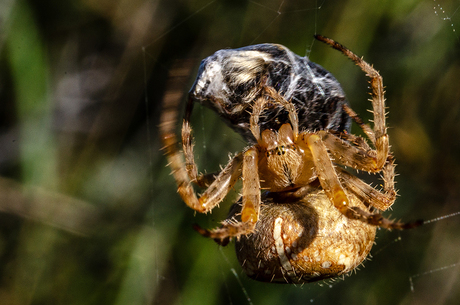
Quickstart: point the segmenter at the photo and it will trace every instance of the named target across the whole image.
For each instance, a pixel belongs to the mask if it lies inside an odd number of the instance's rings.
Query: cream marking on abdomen
[[[276,251],[279,257],[280,262],[282,267],[289,277],[295,277],[295,273],[290,263],[289,259],[286,255],[284,244],[284,239],[283,241],[281,230],[282,232],[282,224],[283,220],[281,217],[277,217],[274,223],[273,236],[275,241],[275,245]]]

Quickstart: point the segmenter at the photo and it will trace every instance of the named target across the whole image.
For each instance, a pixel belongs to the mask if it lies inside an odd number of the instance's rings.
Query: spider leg
[[[354,176],[348,173],[350,180],[344,179],[344,183],[360,197],[366,199],[366,191],[370,191],[369,195],[373,198],[372,194],[376,192],[385,197],[385,199],[376,199],[376,202],[365,200],[373,204],[372,205],[380,210],[385,210],[392,205],[396,197],[395,184],[394,186],[395,166],[393,156],[389,153],[383,168],[378,168],[376,153],[374,150],[370,149],[364,139],[350,135],[345,135],[348,141],[344,140],[333,134],[325,131],[320,131],[318,134],[334,159],[338,163],[357,169],[370,172],[382,172],[383,185],[384,195]],[[342,176],[347,176],[346,171],[342,170]],[[374,196],[379,198],[379,195]]]
[[[195,183],[201,188],[205,188],[209,186],[215,179],[218,173],[204,174],[198,174],[197,166],[195,162],[193,150],[194,146],[191,126],[190,121],[191,113],[193,109],[194,103],[193,99],[189,96],[186,107],[186,111],[185,113],[181,131],[183,152],[185,156],[185,167],[190,180]]]
[[[259,142],[261,133],[260,131],[259,120],[260,116],[265,108],[267,101],[264,97],[259,97],[254,103],[252,111],[252,114],[250,118],[250,128],[253,135],[257,142]]]
[[[339,179],[344,187],[352,192],[365,203],[379,210],[384,211],[388,209],[394,202],[396,198],[396,191],[392,188],[384,189],[383,193],[369,185],[340,167],[336,167]]]
[[[366,125],[353,109],[349,106],[345,104],[343,104],[342,108],[360,127],[375,146],[375,135],[373,131],[367,123]]]
[[[382,170],[384,164],[380,166],[376,151],[370,149],[366,144],[360,145],[358,141],[353,144],[348,141],[346,141],[331,133],[323,130],[318,132],[317,134],[329,150],[336,162],[359,170],[371,172],[378,172]]]
[[[180,63],[172,69],[168,78],[166,94],[163,99],[163,110],[161,115],[160,132],[163,139],[164,149],[168,157],[170,164],[178,164],[182,162],[180,155],[175,146],[177,141],[175,136],[177,123],[178,111],[180,107],[182,95],[179,87],[182,87],[185,78],[189,76],[191,65],[186,63]],[[186,154],[186,173],[191,181],[202,187],[206,187],[214,181],[216,174],[212,174],[198,175],[193,157],[193,145],[190,128],[188,130],[189,136],[184,135],[184,125],[183,127],[183,135],[188,139],[189,147],[184,147],[184,154]],[[186,106],[186,110],[184,116],[185,121],[190,122],[190,119],[194,104],[194,102],[190,94]],[[177,175],[182,177],[183,172],[179,171]],[[176,152],[179,157],[172,157]]]
[[[165,153],[178,187],[178,193],[187,205],[191,208],[202,213],[208,212],[220,203],[241,176],[241,171],[243,156],[241,153],[232,158],[223,170],[217,175],[198,175],[193,157],[193,140],[191,135],[192,131],[189,122],[191,112],[193,108],[193,101],[189,99],[186,109],[182,130],[184,154],[186,154],[184,163],[184,155],[178,150],[177,143],[177,139],[174,131],[176,122],[177,105],[174,101],[164,102],[164,110],[162,114],[160,129],[164,146]],[[200,185],[209,186],[199,199],[192,185],[194,182]]]
[[[326,194],[335,207],[344,215],[350,218],[357,218],[358,215],[351,210],[349,206],[349,201],[341,185],[333,165],[326,148],[319,135],[306,133],[301,135],[301,140],[298,144],[305,149],[309,149],[311,151],[316,170],[320,183]]]
[[[294,138],[297,138],[299,131],[299,127],[297,111],[294,105],[289,101],[288,101],[281,95],[272,87],[266,85],[265,90],[266,94],[271,97],[274,101],[280,104],[288,111],[289,115],[290,123],[291,123],[294,135]]]
[[[387,156],[389,153],[389,139],[386,132],[385,115],[385,105],[383,81],[381,75],[369,64],[345,47],[331,39],[316,34],[315,38],[327,44],[340,51],[358,65],[361,69],[369,77],[372,90],[371,95],[371,99],[373,107],[374,136],[369,136],[376,149],[376,159],[378,168],[382,168],[386,162]],[[364,130],[368,135],[370,128],[368,130],[364,129]]]
[[[226,166],[217,176],[213,182],[209,186],[202,195],[198,198],[192,185],[192,181],[187,173],[185,164],[182,155],[177,148],[174,134],[163,134],[163,141],[165,145],[166,155],[174,177],[178,186],[178,192],[181,197],[188,206],[197,211],[203,213],[210,211],[213,208],[227,195],[241,175],[242,158],[243,158],[241,153],[232,158]]]
[[[219,244],[226,244],[229,237],[237,237],[248,234],[254,231],[255,226],[258,220],[261,200],[260,185],[258,170],[258,150],[254,146],[244,152],[243,163],[243,188],[242,201],[243,203],[240,217],[242,222],[225,220],[221,227],[211,230],[204,229],[196,225],[194,228],[203,236],[215,239]]]
[[[251,131],[256,140],[259,142],[260,138],[260,132],[259,119],[268,102],[267,97],[271,98],[273,102],[277,103],[281,105],[288,111],[289,115],[290,122],[293,130],[294,138],[296,138],[299,132],[297,111],[295,107],[292,103],[288,101],[282,96],[273,88],[269,86],[265,86],[262,90],[262,94],[254,103],[252,113],[250,120],[250,125]]]
[[[311,151],[320,183],[329,199],[332,203],[342,214],[351,219],[358,219],[373,225],[388,229],[409,229],[423,224],[424,223],[419,221],[412,223],[404,223],[392,221],[385,218],[380,214],[374,214],[357,207],[350,206],[350,202],[340,182],[326,148],[320,137],[316,134],[310,134],[306,133],[302,135],[302,141],[299,142],[299,145],[303,146]]]
[[[332,130],[328,130],[328,132],[334,135],[339,138],[349,142],[350,143],[362,149],[367,152],[372,150],[372,149],[365,140],[365,139],[360,136],[356,136],[352,134],[348,133],[334,131]]]

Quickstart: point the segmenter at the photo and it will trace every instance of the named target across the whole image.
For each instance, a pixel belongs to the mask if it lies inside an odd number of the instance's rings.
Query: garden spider
[[[351,58],[370,77],[374,128],[365,124],[347,104],[339,86],[332,82],[328,72],[319,71],[323,82],[314,82],[323,95],[326,88],[339,97],[325,103],[328,107],[321,112],[311,111],[319,101],[307,106],[285,98],[288,94],[287,89],[273,80],[274,67],[273,58],[293,54],[283,46],[267,44],[243,48],[223,66],[214,61],[203,61],[198,77],[190,94],[182,127],[182,143],[186,161],[176,147],[176,137],[171,126],[174,119],[167,115],[163,117],[162,131],[167,157],[181,197],[189,207],[201,213],[208,213],[221,202],[239,179],[243,179],[242,196],[220,228],[209,231],[196,226],[198,232],[224,245],[233,237],[237,237],[237,251],[240,262],[249,276],[264,281],[301,283],[334,277],[352,270],[362,262],[372,247],[376,226],[391,229],[404,229],[418,226],[422,222],[404,223],[388,220],[372,210],[387,210],[397,197],[394,187],[394,161],[391,153],[385,122],[384,92],[382,78],[374,68],[343,46],[325,37],[314,36]],[[219,80],[220,71],[236,85],[237,94],[230,103],[216,95],[203,99],[252,145],[234,156],[219,174],[199,175],[194,159],[192,134],[190,119],[197,88],[208,89],[213,86],[228,94]],[[381,173],[383,180],[383,191],[378,191],[339,166],[344,166],[372,173]],[[362,138],[348,133],[350,117],[359,125],[371,142],[373,148]],[[192,183],[206,189],[199,198],[194,191]],[[206,67],[209,78],[205,80],[202,73]],[[327,115],[325,120],[314,119],[320,115]],[[300,112],[305,113],[299,123]],[[287,119],[283,119],[283,113],[287,113]],[[332,247],[341,243],[339,248]],[[314,212],[307,212],[313,207]]]

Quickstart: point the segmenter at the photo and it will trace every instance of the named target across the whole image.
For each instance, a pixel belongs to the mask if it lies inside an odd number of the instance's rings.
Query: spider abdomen
[[[279,203],[269,199],[265,200],[260,212],[260,218],[253,233],[242,237],[236,243],[236,252],[241,265],[248,276],[259,281],[285,283],[300,283],[311,282],[336,277],[347,273],[361,264],[369,252],[374,242],[376,227],[357,220],[350,220],[335,209],[331,209],[331,204],[324,192],[320,191],[309,194],[295,203]],[[364,205],[352,195],[348,194],[352,205],[365,209]]]

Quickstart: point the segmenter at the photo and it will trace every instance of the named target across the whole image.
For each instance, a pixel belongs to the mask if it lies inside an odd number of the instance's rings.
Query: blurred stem
[[[199,303],[204,305],[209,304],[217,304],[222,301],[223,297],[220,293],[220,288],[222,277],[227,275],[223,275],[219,266],[219,261],[220,257],[217,253],[217,251],[209,251],[210,247],[205,243],[209,243],[211,240],[202,238],[197,240],[194,249],[195,253],[193,256],[193,260],[189,260],[192,266],[189,276],[182,289],[180,298],[177,300],[176,304],[195,304],[198,299]],[[217,248],[216,244],[211,246]],[[202,244],[198,244],[199,241]]]
[[[48,92],[49,66],[47,61],[45,49],[36,24],[30,9],[24,1],[18,0],[15,5],[10,15],[10,29],[6,43],[6,47],[13,80],[20,131],[20,162],[23,182],[53,188],[56,182],[56,157],[54,139],[51,130],[51,105]]]
[[[52,110],[48,90],[49,68],[43,41],[38,31],[39,28],[35,21],[31,10],[25,1],[19,0],[15,4],[11,12],[9,23],[9,32],[6,41],[6,49],[13,81],[19,129],[19,135],[20,155],[19,160],[22,172],[22,184],[38,186],[54,190],[56,185],[56,156],[54,139],[51,129]],[[36,225],[32,222],[27,222],[22,227],[18,242],[19,246],[12,279],[12,284],[17,297],[24,303],[30,303],[42,290],[43,283],[49,281],[46,277],[54,257],[52,250],[56,240],[57,232],[49,227]],[[42,204],[39,208],[41,214],[54,214],[53,210]]]

